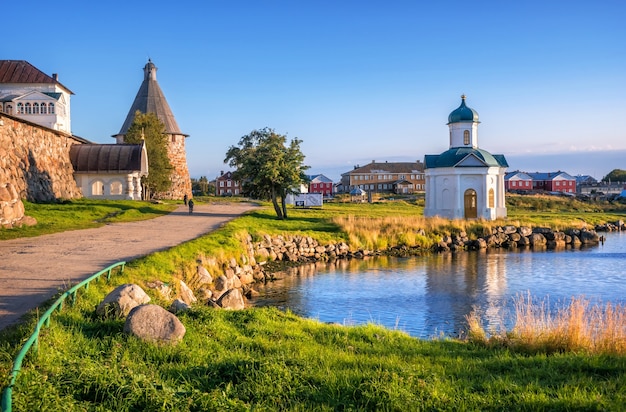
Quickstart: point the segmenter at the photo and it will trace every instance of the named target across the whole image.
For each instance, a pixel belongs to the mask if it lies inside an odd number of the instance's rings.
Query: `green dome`
[[[469,121],[474,122],[478,122],[479,117],[476,111],[466,106],[465,102],[466,96],[462,94],[462,103],[458,108],[451,112],[448,118],[448,124],[452,123],[465,122]]]

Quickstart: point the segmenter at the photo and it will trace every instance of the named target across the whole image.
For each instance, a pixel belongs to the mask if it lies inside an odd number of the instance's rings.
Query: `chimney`
[[[54,79],[57,83],[58,81],[58,75],[57,73],[53,73],[52,75],[53,81]]]
[[[224,172],[223,170],[221,171],[220,172],[220,176],[223,176]]]

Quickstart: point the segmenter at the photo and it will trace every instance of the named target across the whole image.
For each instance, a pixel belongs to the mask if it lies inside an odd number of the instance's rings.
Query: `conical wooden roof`
[[[156,75],[157,67],[149,59],[148,63],[144,67],[144,79],[141,85],[124,123],[118,135],[125,135],[133,122],[136,111],[144,113],[155,113],[158,119],[165,124],[166,133],[188,136],[180,131],[179,127],[163,93],[156,79]]]

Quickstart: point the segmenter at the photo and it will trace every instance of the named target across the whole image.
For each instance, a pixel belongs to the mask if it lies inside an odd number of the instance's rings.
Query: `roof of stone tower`
[[[173,114],[156,79],[156,74],[157,68],[150,59],[144,67],[144,79],[141,85],[124,123],[118,135],[125,135],[132,124],[137,110],[143,113],[154,113],[160,121],[164,123],[167,134],[176,134],[189,136],[181,132]]]

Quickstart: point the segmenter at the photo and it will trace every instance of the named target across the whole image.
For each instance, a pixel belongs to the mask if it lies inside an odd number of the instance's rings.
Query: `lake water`
[[[582,249],[534,251],[530,250],[446,253],[429,256],[405,258],[375,257],[362,260],[340,260],[331,264],[323,263],[309,264],[278,275],[280,280],[256,286],[261,295],[250,302],[255,306],[275,306],[290,310],[298,315],[326,322],[349,325],[373,323],[404,331],[415,337],[426,338],[445,336],[457,336],[466,326],[465,316],[475,308],[483,315],[487,329],[503,324],[508,327],[515,297],[529,292],[535,302],[545,301],[551,306],[566,304],[573,297],[583,296],[593,302],[626,304],[626,233],[608,233],[604,244]]]

